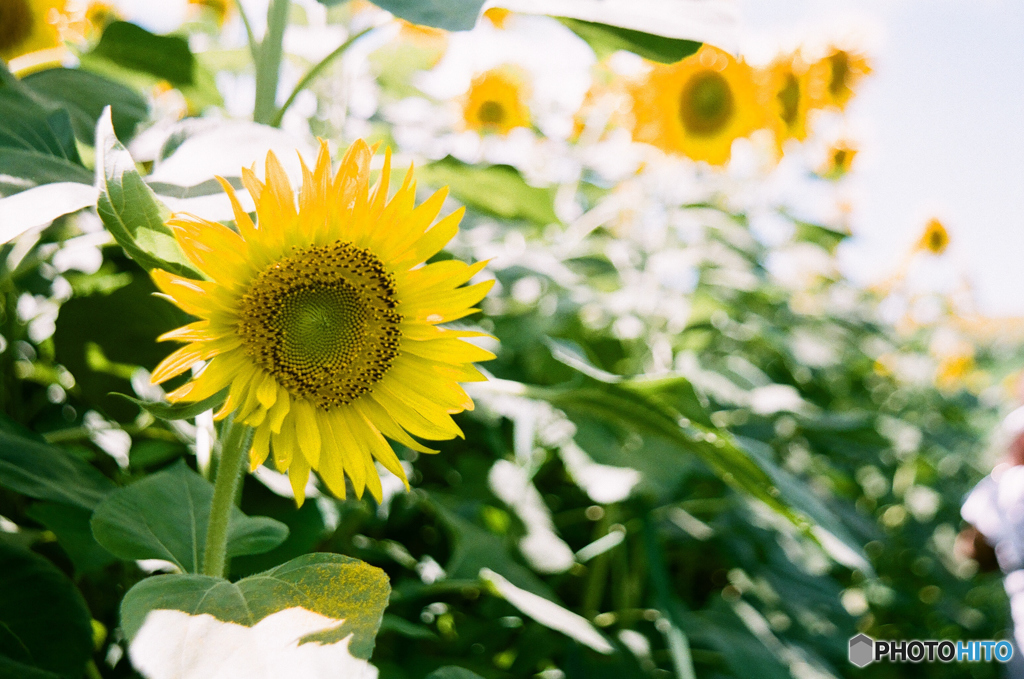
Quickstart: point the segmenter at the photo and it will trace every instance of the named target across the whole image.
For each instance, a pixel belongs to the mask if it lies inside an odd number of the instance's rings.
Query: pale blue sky
[[[849,273],[860,280],[877,280],[893,269],[932,213],[947,223],[953,239],[949,256],[941,261],[946,270],[962,269],[971,280],[982,310],[994,315],[1024,315],[1024,3],[1009,0],[740,0],[745,31],[751,35],[847,34],[862,26],[874,60],[875,73],[860,90],[849,111],[851,126],[862,133],[864,148],[854,179],[859,189],[853,223],[855,238],[842,256]]]

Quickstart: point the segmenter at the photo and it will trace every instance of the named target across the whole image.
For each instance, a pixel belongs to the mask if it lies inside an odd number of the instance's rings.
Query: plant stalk
[[[252,442],[253,428],[232,420],[226,423],[220,459],[217,468],[203,560],[203,574],[218,577],[227,577],[227,546],[231,515],[235,506],[245,461]]]
[[[271,0],[268,10],[267,29],[258,50],[256,65],[256,93],[253,118],[255,122],[267,124],[273,119],[276,109],[276,96],[279,82],[283,37],[289,16],[290,0]]]
[[[313,66],[309,70],[299,81],[283,105],[276,113],[270,123],[276,127],[280,125],[286,112],[301,91],[307,87],[311,82],[321,74],[332,61],[342,54],[358,39],[370,31],[372,27],[364,30],[351,37]]]

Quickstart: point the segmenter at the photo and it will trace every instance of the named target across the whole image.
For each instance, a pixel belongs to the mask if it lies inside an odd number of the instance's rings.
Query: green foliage
[[[479,675],[464,668],[453,666],[445,666],[429,674],[426,679],[482,679]]]
[[[170,561],[184,572],[195,573],[201,569],[201,556],[204,552],[213,488],[211,484],[180,461],[168,468],[110,494],[96,509],[91,521],[92,532],[97,542],[113,554],[123,559],[162,559]],[[228,556],[259,554],[275,548],[288,537],[288,529],[284,524],[266,517],[248,517],[236,508],[232,516],[228,537]]]
[[[356,657],[368,659],[373,651],[374,639],[388,601],[390,588],[384,572],[355,559],[335,554],[308,554],[265,572],[232,583],[222,579],[198,575],[163,575],[142,581],[125,596],[121,609],[122,626],[130,639],[141,629],[147,613],[153,610],[180,610],[192,615],[209,614],[222,621],[251,626],[270,615],[291,607],[300,607],[345,623],[304,637],[298,643],[332,644],[352,635],[349,650]]]
[[[501,165],[482,167],[475,167],[449,157],[421,168],[418,172],[421,181],[432,186],[448,186],[452,194],[467,205],[485,213],[512,220],[527,220],[542,226],[559,221],[553,209],[554,194],[550,189],[534,187],[527,184],[520,173],[513,167]]]
[[[0,485],[28,497],[65,504],[91,511],[116,487],[111,481],[87,463],[54,446],[5,432],[0,430]]]
[[[137,25],[121,21],[115,21],[106,27],[99,42],[87,56],[105,60],[125,69],[148,74],[177,86],[195,84],[197,63],[186,39],[180,36],[157,36]]]
[[[378,6],[409,22],[454,31],[473,29],[485,0],[380,0]],[[334,3],[324,2],[329,5]]]
[[[169,215],[140,176],[130,155],[115,135],[109,113],[104,113],[97,127],[97,180],[101,189],[97,210],[107,228],[122,247],[126,254],[147,270],[158,268],[189,278],[202,278],[187,259],[164,222]]]
[[[565,17],[557,17],[560,21],[589,44],[600,60],[620,50],[630,51],[649,60],[664,63],[674,63],[696,52],[702,43],[689,40],[675,39],[606,24],[591,22]]]
[[[4,573],[0,587],[0,676],[8,677],[77,679],[82,676],[93,649],[91,617],[81,595],[69,579],[42,557],[0,541],[0,572]]]
[[[130,139],[139,123],[147,119],[149,107],[145,99],[135,91],[123,85],[98,75],[77,69],[51,68],[28,75],[22,82],[36,94],[57,106],[62,106],[68,110],[76,138],[89,146],[94,142],[96,125],[106,107],[110,105],[113,126],[116,136],[122,139]]]

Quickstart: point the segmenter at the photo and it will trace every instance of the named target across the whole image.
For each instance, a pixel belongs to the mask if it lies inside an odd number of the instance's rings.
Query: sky
[[[864,46],[873,58],[874,73],[862,86],[848,111],[849,124],[862,149],[851,178],[858,191],[851,226],[854,236],[840,253],[844,268],[854,279],[869,283],[891,274],[933,215],[943,221],[951,234],[951,246],[936,265],[943,270],[937,278],[969,280],[981,312],[996,316],[1024,316],[1024,39],[1024,3],[1014,0],[740,0],[743,51],[764,48],[765,44],[835,36]]]

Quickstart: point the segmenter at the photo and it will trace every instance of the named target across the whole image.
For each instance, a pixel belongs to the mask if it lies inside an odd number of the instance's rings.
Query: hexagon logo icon
[[[873,662],[873,649],[874,643],[873,639],[862,633],[850,638],[849,645],[849,661],[857,667],[862,668]]]

